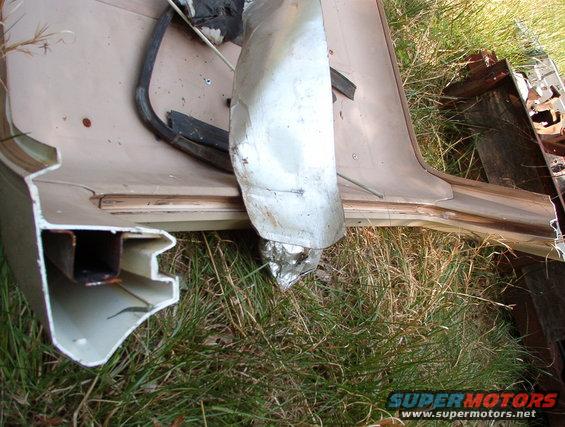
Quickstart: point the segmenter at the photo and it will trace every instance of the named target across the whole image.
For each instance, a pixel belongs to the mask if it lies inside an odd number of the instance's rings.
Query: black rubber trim
[[[228,152],[225,136],[222,135],[221,139],[216,140],[210,129],[214,127],[194,118],[192,124],[195,128],[192,133],[204,136],[195,141],[169,127],[166,123],[161,120],[152,107],[149,95],[149,89],[155,63],[163,38],[175,15],[175,11],[169,7],[161,16],[156,25],[145,55],[135,94],[135,100],[139,116],[144,123],[156,136],[177,148],[198,159],[209,163],[218,168],[226,171],[234,172]],[[218,135],[223,131],[219,129]]]
[[[330,67],[331,79],[333,88],[351,100],[354,100],[357,87],[356,85],[341,73],[335,69]]]
[[[229,153],[229,132],[217,127],[210,125],[195,118],[176,111],[171,111],[168,116],[169,127],[176,133],[192,141],[208,145],[220,151]]]

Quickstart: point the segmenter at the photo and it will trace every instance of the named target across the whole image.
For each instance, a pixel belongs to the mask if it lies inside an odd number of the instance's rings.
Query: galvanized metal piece
[[[237,66],[231,106],[230,147],[233,166],[251,222],[263,238],[284,244],[317,249],[323,249],[337,242],[344,234],[344,215],[338,189],[335,156],[331,86],[326,38],[320,0],[257,0],[244,11],[244,33],[242,49]]]
[[[283,244],[266,240],[262,240],[261,245],[261,254],[264,260],[268,265],[271,273],[276,280],[282,290],[288,290],[302,278],[307,275],[315,271],[320,262],[323,250],[311,249],[293,245]]]
[[[546,100],[546,103],[551,105],[551,109],[565,117],[565,85],[553,60],[546,55],[542,55],[537,58],[533,58],[533,65],[528,74],[528,80],[541,92],[540,101]],[[563,138],[565,135],[565,120],[562,119],[558,125],[553,126],[555,134],[553,139],[550,135],[539,135],[540,141],[548,168],[560,196],[558,201],[565,212],[565,155],[565,142]],[[561,221],[565,221],[565,214],[562,215]],[[552,101],[547,102],[548,98]],[[540,133],[539,129],[535,130]]]

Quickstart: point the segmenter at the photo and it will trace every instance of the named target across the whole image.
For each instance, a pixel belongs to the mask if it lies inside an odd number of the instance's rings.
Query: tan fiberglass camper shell
[[[165,0],[24,0],[16,11],[11,2],[5,2],[3,14],[10,43],[31,38],[39,25],[48,25],[51,36],[47,44],[32,49],[32,55],[14,51],[5,57],[1,68],[6,86],[2,104],[3,139],[0,143],[0,199],[2,242],[17,281],[59,350],[85,366],[102,365],[131,332],[151,315],[179,300],[178,280],[159,271],[157,256],[176,244],[170,232],[233,229],[251,226],[235,176],[194,159],[156,138],[139,119],[133,99],[141,62],[156,20],[167,6]],[[560,258],[555,208],[548,196],[448,176],[427,166],[419,153],[382,6],[377,0],[321,0],[330,64],[358,86],[354,102],[338,93],[332,109],[337,171],[339,192],[347,226],[419,226],[491,240],[528,253],[556,259]],[[223,129],[229,129],[230,109],[225,105],[233,90],[233,72],[206,46],[188,35],[180,23],[167,31],[154,68],[150,96],[158,116],[172,109],[191,115]],[[89,275],[100,274],[100,286],[86,286],[75,276],[77,266]],[[218,48],[231,62],[236,64],[241,47],[228,42]],[[105,272],[97,271],[98,264],[105,264]]]

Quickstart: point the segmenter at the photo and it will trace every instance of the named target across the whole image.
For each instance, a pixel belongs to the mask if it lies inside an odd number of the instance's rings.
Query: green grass
[[[472,144],[462,144],[461,140],[445,137],[447,131],[460,124],[447,122],[438,108],[442,88],[459,79],[467,56],[483,49],[494,50],[500,59],[507,58],[514,67],[521,69],[528,63],[524,41],[517,32],[515,22],[522,19],[533,33],[539,34],[539,39],[561,70],[565,69],[565,14],[556,12],[564,9],[563,0],[390,0],[386,0],[385,4],[409,103],[420,146],[427,162],[438,169],[456,175],[477,179],[480,175],[477,169],[477,159]]]
[[[502,290],[515,279],[498,274],[494,264],[500,248],[486,247],[455,236],[424,230],[398,229],[351,229],[345,240],[327,252],[319,272],[289,292],[281,293],[260,266],[252,232],[181,234],[177,248],[165,257],[162,267],[181,276],[185,286],[179,306],[164,311],[137,330],[106,366],[90,370],[80,368],[53,350],[3,262],[0,271],[0,425],[58,424],[105,425],[132,424],[178,425],[182,422],[204,425],[367,425],[392,416],[383,409],[387,395],[395,389],[504,389],[528,386],[523,379],[530,367],[525,361],[527,355],[513,333],[509,308],[500,304]],[[512,29],[513,19],[530,9],[528,2],[389,0],[385,1],[416,128],[425,157],[438,168],[462,175],[477,175],[472,148],[445,136],[451,125],[438,113],[437,102],[442,87],[457,76],[463,56],[482,47],[495,48],[501,57],[507,56],[523,64],[523,51]],[[544,37],[553,50],[563,37],[562,32]]]
[[[28,307],[17,291],[9,289],[11,281],[4,266],[2,273],[2,350],[3,421],[17,424],[43,417],[70,421],[75,411],[82,422],[149,423],[154,419],[166,426],[182,415],[186,422],[207,420],[209,425],[243,423],[257,425],[279,423],[350,425],[378,420],[389,415],[383,409],[388,392],[395,389],[507,388],[513,386],[523,370],[522,349],[511,335],[506,311],[485,299],[495,300],[506,283],[490,270],[493,252],[473,247],[458,238],[425,231],[395,229],[374,231],[369,229],[350,233],[345,241],[330,251],[324,260],[322,280],[310,279],[288,293],[280,293],[262,271],[253,272],[258,266],[251,233],[181,235],[180,248],[168,258],[188,284],[179,306],[153,319],[135,333],[107,366],[93,370],[81,369],[58,355],[42,338],[38,322],[31,320]],[[81,407],[81,401],[94,383],[86,403]]]

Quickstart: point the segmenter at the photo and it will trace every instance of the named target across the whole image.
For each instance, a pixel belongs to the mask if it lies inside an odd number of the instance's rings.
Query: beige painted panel
[[[62,168],[44,177],[49,180],[77,183],[100,193],[234,196],[238,193],[234,177],[210,168],[180,153],[154,137],[138,119],[133,102],[133,93],[146,43],[155,22],[152,18],[165,2],[158,0],[136,1],[52,0],[48,4],[40,0],[26,0],[11,19],[23,18],[12,30],[11,39],[21,39],[34,30],[37,23],[48,23],[50,31],[70,32],[54,36],[50,48],[33,56],[12,54],[7,61],[10,102],[15,126],[35,139],[58,148],[63,159]],[[353,1],[325,0],[323,4],[332,64],[358,84],[357,99],[353,102],[340,95],[334,107],[337,154],[340,172],[384,192],[388,201],[407,201],[416,192],[422,201],[431,202],[452,197],[451,186],[421,168],[413,151],[402,108],[376,2],[364,0]],[[156,110],[164,117],[167,110],[175,109],[227,129],[229,117],[226,99],[230,97],[233,74],[209,49],[193,39],[183,27],[175,26],[167,35],[158,58],[151,90]],[[373,196],[343,180],[342,192],[362,199]],[[234,63],[240,49],[231,43],[220,48]],[[388,173],[392,164],[403,179]],[[82,124],[85,117],[93,124],[88,128]],[[396,145],[394,150],[389,149],[391,140]]]

